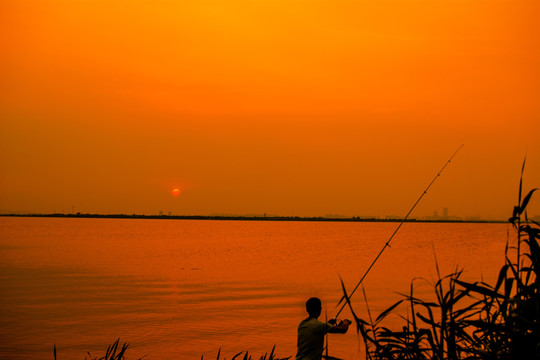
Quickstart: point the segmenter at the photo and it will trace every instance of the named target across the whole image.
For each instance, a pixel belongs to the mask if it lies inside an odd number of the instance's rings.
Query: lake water
[[[52,218],[22,218],[0,217],[0,359],[53,359],[53,345],[56,344],[59,359],[83,359],[89,351],[93,356],[103,356],[108,345],[117,339],[130,344],[127,359],[201,359],[215,359],[219,348],[223,357],[229,359],[242,350],[258,357],[276,345],[277,355],[284,357],[296,354],[296,326],[306,315],[304,305],[308,297],[319,296],[330,319],[335,315],[337,302],[341,296],[340,276],[350,291],[398,225],[397,223],[297,222]],[[370,307],[376,315],[400,298],[397,292],[408,292],[412,278],[424,278],[414,282],[418,297],[429,296],[431,289],[427,284],[436,278],[435,253],[443,275],[463,267],[465,280],[483,280],[493,283],[504,260],[504,248],[508,237],[515,238],[508,224],[405,223],[363,283]],[[331,334],[329,341],[330,355],[348,359],[362,359],[364,351],[353,328],[345,335]],[[352,299],[359,317],[367,318],[363,297],[360,290]],[[340,317],[352,317],[346,309]]]

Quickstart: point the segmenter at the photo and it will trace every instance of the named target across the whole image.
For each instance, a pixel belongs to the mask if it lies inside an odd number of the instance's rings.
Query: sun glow
[[[181,191],[179,190],[181,189],[175,188],[171,190],[171,194],[176,197],[180,195]]]

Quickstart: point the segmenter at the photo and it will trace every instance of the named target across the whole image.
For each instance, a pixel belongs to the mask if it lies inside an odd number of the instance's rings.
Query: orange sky
[[[465,146],[412,215],[423,216],[447,206],[451,215],[507,218],[516,202],[521,162],[527,153],[525,188],[540,187],[540,2],[532,1],[286,0],[280,1],[152,0],[3,0],[0,6],[0,119],[0,212],[77,212],[104,213],[245,214],[382,216],[405,214],[429,182],[460,144]],[[540,215],[540,200],[532,202],[529,214]],[[183,191],[178,197],[170,195],[175,186]]]

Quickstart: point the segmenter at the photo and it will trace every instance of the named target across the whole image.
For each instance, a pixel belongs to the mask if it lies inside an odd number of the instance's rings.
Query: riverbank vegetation
[[[357,330],[365,344],[366,360],[424,359],[442,360],[473,359],[507,360],[514,359],[540,359],[540,225],[527,218],[526,208],[536,188],[530,191],[522,198],[522,179],[519,188],[518,205],[514,207],[512,216],[509,220],[517,235],[508,241],[505,250],[505,264],[501,267],[496,283],[491,285],[482,281],[468,282],[461,280],[461,269],[442,277],[437,266],[438,280],[433,285],[434,297],[428,300],[419,298],[415,295],[412,282],[409,294],[403,294],[400,300],[373,318],[366,298],[368,320],[359,318],[352,307],[345,287],[343,299],[349,307],[356,322]],[[384,325],[384,320],[394,312],[403,322],[400,329],[390,329]]]
[[[99,357],[93,356],[89,353],[85,356],[85,360],[126,360],[125,353],[129,346],[129,344],[125,343],[119,347],[120,339],[117,339],[113,344],[109,345],[104,356]],[[277,357],[275,353],[275,345],[271,350],[270,354],[266,353],[258,358],[254,358],[250,355],[248,351],[243,351],[238,353],[231,358],[231,360],[288,360],[292,357],[281,358]],[[217,353],[216,360],[226,360],[225,358],[221,358],[221,351],[220,348]],[[56,345],[54,345],[53,354],[54,352],[54,360],[57,360],[57,356]],[[205,360],[203,356],[201,356],[201,360]],[[141,360],[145,357],[138,359]]]

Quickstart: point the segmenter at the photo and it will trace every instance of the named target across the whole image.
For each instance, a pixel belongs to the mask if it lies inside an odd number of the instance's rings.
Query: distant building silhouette
[[[451,220],[449,221],[456,220],[463,220],[461,217],[448,215],[450,214],[449,213],[447,206],[443,208],[442,216],[439,216],[437,209],[433,211],[433,215],[431,216],[427,216],[423,219],[427,220],[438,221],[442,221]]]

